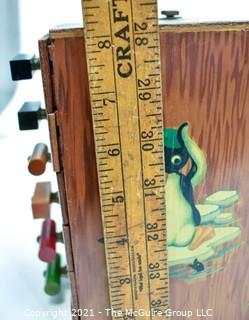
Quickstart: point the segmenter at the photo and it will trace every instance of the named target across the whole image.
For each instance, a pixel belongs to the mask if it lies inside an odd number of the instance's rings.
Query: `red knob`
[[[56,255],[56,226],[55,222],[51,219],[45,219],[42,225],[42,229],[41,233],[40,242],[39,256],[40,260],[44,261],[45,262],[51,262],[55,259]]]

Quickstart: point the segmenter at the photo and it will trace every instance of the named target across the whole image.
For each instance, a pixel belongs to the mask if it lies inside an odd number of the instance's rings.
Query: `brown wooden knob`
[[[47,220],[50,216],[50,204],[53,202],[59,202],[59,199],[58,192],[52,193],[51,190],[51,183],[49,182],[41,182],[36,184],[35,190],[32,199],[32,206],[33,218],[36,219],[42,218]]]
[[[35,147],[31,156],[29,159],[28,169],[31,174],[36,175],[40,175],[44,173],[46,168],[46,163],[50,160],[50,156],[48,152],[48,146],[42,143],[38,143]]]

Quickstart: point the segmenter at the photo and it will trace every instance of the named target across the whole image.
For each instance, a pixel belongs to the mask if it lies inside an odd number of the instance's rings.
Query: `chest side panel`
[[[248,291],[245,285],[248,281],[247,267],[249,258],[248,248],[244,243],[249,225],[247,214],[248,165],[249,149],[246,143],[249,137],[249,129],[246,125],[249,116],[248,93],[248,49],[249,41],[248,32],[238,31],[207,31],[205,32],[161,32],[161,49],[163,92],[165,115],[164,128],[178,128],[183,122],[188,122],[191,129],[190,134],[205,155],[207,164],[207,172],[203,180],[194,190],[196,204],[205,202],[207,196],[217,191],[235,190],[239,196],[233,207],[222,210],[228,213],[231,209],[235,218],[229,227],[241,227],[241,235],[236,238],[238,245],[229,243],[222,245],[222,249],[232,251],[222,255],[215,247],[214,255],[203,261],[206,274],[197,274],[193,279],[189,263],[182,263],[172,269],[173,273],[170,286],[171,304],[173,309],[180,310],[212,309],[216,319],[248,319],[247,307]],[[64,176],[75,269],[76,284],[80,308],[90,307],[96,310],[104,310],[109,304],[103,244],[97,240],[102,238],[102,231],[93,140],[86,65],[83,38],[72,38],[53,39],[52,59],[53,63],[53,87],[58,115],[62,165]],[[183,272],[183,278],[176,277],[177,272]]]
[[[217,247],[213,248],[215,252],[204,264],[207,269],[206,275],[200,280],[186,276],[184,282],[177,277],[171,280],[171,295],[172,307],[179,310],[203,308],[212,308],[215,319],[247,319],[249,315],[248,308],[248,290],[247,285],[249,278],[247,267],[249,260],[249,249],[245,242],[249,230],[248,207],[247,201],[249,169],[248,170],[249,147],[247,142],[249,138],[249,83],[248,79],[249,69],[249,33],[245,31],[210,31],[208,32],[162,32],[161,37],[162,63],[163,95],[165,110],[164,128],[178,128],[184,121],[189,123],[191,137],[205,154],[207,166],[207,171],[203,180],[194,190],[195,199],[196,203],[206,203],[208,195],[218,191],[217,198],[222,195],[228,196],[222,191],[229,190],[237,194],[237,201],[223,206],[220,211],[232,212],[234,219],[230,224],[219,226],[225,228],[224,232],[228,231],[227,227],[234,227],[241,228],[241,233],[233,243],[227,242],[223,244],[223,252],[219,251]],[[226,248],[231,248],[230,253],[225,253]],[[216,204],[221,205],[220,199],[216,200]],[[223,269],[215,273],[215,268]]]

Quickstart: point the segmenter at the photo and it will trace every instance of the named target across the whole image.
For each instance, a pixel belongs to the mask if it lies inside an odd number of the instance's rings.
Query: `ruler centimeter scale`
[[[157,2],[152,0],[83,0],[84,28],[94,132],[99,184],[110,299],[113,319],[163,319],[169,303],[169,285],[167,263],[167,242],[166,237],[164,151],[163,144],[163,124],[161,90],[159,30],[157,16]]]

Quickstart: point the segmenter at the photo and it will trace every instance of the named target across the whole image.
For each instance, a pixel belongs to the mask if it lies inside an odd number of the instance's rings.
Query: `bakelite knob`
[[[51,188],[51,183],[49,182],[39,182],[38,184],[37,182],[35,189],[32,199],[32,208],[33,218],[36,219],[42,218],[47,220],[50,216],[50,207],[51,203],[55,202],[58,203],[59,201],[59,197],[58,192],[52,193]]]
[[[171,19],[177,17],[175,16],[179,16],[179,11],[175,10],[164,10],[160,12],[162,13],[161,14],[166,16],[166,18]]]
[[[19,129],[22,130],[31,130],[38,129],[39,125],[39,120],[46,119],[47,115],[45,109],[41,109],[41,103],[36,101],[32,101],[34,102],[25,102],[19,111],[18,114]]]
[[[38,255],[41,261],[46,262],[51,262],[55,259],[56,255],[56,243],[59,242],[63,243],[64,242],[63,237],[63,233],[61,232],[56,233],[56,224],[54,220],[50,219],[43,220],[41,234],[37,239],[39,243],[39,253]]]
[[[44,173],[46,168],[46,165],[48,161],[51,161],[51,157],[49,153],[48,154],[48,149],[47,145],[42,143],[39,143],[35,145],[33,152],[30,158],[29,159],[28,169],[31,174],[36,175],[40,175]]]
[[[10,62],[10,66],[12,79],[14,81],[30,79],[32,79],[33,70],[34,71],[40,69],[40,63],[39,59],[34,56],[36,55],[24,54],[19,54],[13,58]]]
[[[61,274],[62,276],[61,269],[61,258],[59,254],[56,254],[55,258],[52,262],[48,263],[47,268],[45,275],[46,278],[45,283],[44,291],[49,295],[53,295],[52,296],[57,294],[60,292],[61,280]]]
[[[41,260],[45,262],[52,262],[56,257],[56,226],[55,222],[51,219],[45,219],[42,225],[41,237],[40,235],[39,242],[40,242],[39,255],[40,260]]]

